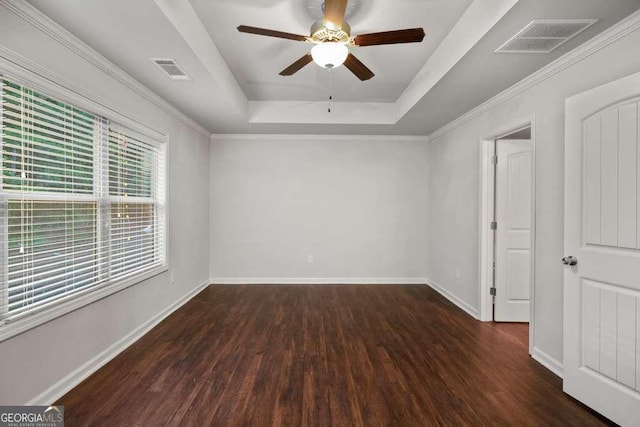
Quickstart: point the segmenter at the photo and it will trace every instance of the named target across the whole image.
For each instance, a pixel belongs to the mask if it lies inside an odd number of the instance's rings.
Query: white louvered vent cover
[[[175,60],[171,59],[155,58],[150,58],[150,60],[158,66],[170,79],[175,80],[191,80],[191,77],[187,75],[185,71],[177,64]]]
[[[531,22],[515,35],[497,49],[495,53],[548,53],[583,31],[595,23],[598,19],[574,19],[570,20],[535,20]]]

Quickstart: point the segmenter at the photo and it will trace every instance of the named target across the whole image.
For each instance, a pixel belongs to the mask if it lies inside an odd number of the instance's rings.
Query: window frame
[[[148,280],[169,270],[168,172],[169,156],[169,136],[148,127],[137,120],[118,112],[119,108],[110,108],[109,103],[94,94],[65,81],[52,81],[30,70],[8,61],[0,56],[0,80],[5,79],[27,87],[44,95],[51,97],[121,126],[158,146],[160,158],[158,160],[160,187],[157,192],[156,206],[158,214],[161,218],[156,239],[163,239],[163,247],[161,253],[162,262],[157,266],[117,279],[110,283],[87,289],[51,302],[50,306],[7,322],[0,320],[0,342],[116,293],[134,285]],[[0,172],[0,212],[6,213],[0,217],[0,274],[4,275],[3,282],[7,284],[8,272],[8,206],[9,192],[2,189],[3,174]],[[92,194],[87,196],[87,200],[91,199],[96,202],[99,211],[101,202],[113,203],[108,194],[100,198],[96,196],[96,188]],[[3,302],[8,302],[9,290],[7,285],[0,292]],[[100,172],[105,173],[102,165],[97,169],[94,162],[94,175]],[[3,123],[2,107],[0,103],[0,129]],[[103,227],[97,226],[96,235],[103,233]],[[57,194],[47,194],[50,201]],[[0,152],[2,152],[2,138],[0,138]],[[35,196],[40,199],[41,192]],[[94,144],[94,157],[96,152]]]

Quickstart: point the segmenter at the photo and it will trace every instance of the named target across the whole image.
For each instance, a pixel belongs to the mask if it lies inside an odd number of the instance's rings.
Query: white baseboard
[[[311,277],[297,278],[273,278],[269,277],[233,278],[218,277],[209,279],[211,284],[231,285],[248,284],[348,284],[377,284],[381,285],[386,284],[425,284],[427,279],[421,278],[345,278],[329,277],[315,278]]]
[[[114,358],[144,335],[163,320],[191,299],[198,293],[208,286],[210,282],[206,281],[199,285],[194,289],[134,330],[57,382],[40,394],[27,402],[26,405],[51,405],[69,391]]]
[[[431,280],[426,279],[426,284],[435,290],[457,306],[473,317],[475,319],[479,319],[479,315],[478,310],[450,292]]]
[[[563,364],[543,351],[536,347],[534,347],[532,352],[531,357],[538,362],[548,369],[556,375],[561,378],[563,378]]]

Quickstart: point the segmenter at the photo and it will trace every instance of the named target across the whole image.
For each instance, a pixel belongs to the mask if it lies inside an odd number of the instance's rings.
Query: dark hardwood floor
[[[67,426],[103,425],[258,426],[268,425],[299,426],[310,425],[327,426],[534,425],[583,426],[602,425],[607,422],[561,392],[561,380],[527,356],[527,325],[479,323],[429,288],[417,285],[397,286],[306,285],[296,286],[211,286],[57,402],[64,405]]]

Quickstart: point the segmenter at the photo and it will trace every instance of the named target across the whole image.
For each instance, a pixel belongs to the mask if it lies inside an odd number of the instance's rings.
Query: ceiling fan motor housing
[[[341,27],[335,27],[330,23],[323,20],[319,20],[312,25],[310,32],[312,41],[317,43],[328,42],[339,42],[346,43],[350,41],[350,35],[351,29],[348,23],[344,22],[342,23]]]

